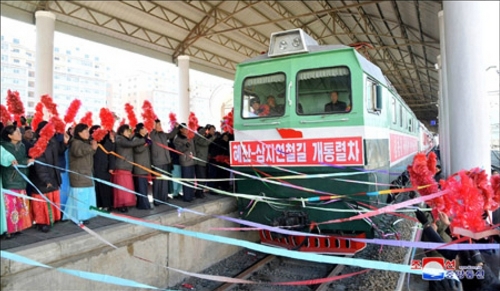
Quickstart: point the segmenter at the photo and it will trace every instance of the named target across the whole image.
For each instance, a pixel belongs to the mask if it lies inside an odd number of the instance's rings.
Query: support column
[[[438,59],[440,87],[439,102],[439,145],[441,161],[442,176],[446,177],[453,173],[450,171],[451,166],[450,163],[450,138],[449,109],[447,89],[448,84],[445,63],[446,65],[446,52],[444,20],[444,12],[440,10],[438,14],[439,22],[440,44],[440,50],[441,54]]]
[[[53,13],[46,11],[38,11],[35,13],[36,23],[36,40],[35,73],[35,94],[36,98],[40,98],[43,94],[48,94],[53,98],[53,62],[55,21],[57,17]]]
[[[495,9],[498,14],[498,2],[468,1],[443,1],[444,12],[445,48],[446,58],[443,69],[446,69],[448,98],[450,138],[450,174],[464,169],[468,170],[475,167],[479,167],[486,170],[490,174],[491,165],[489,127],[488,113],[489,107],[485,83],[486,75],[486,52],[489,42],[487,33],[488,29],[488,21],[491,20],[489,10]]]
[[[190,112],[190,105],[189,82],[189,56],[179,56],[177,59],[178,63],[179,73],[179,110],[177,119],[179,123],[183,122],[188,123],[188,120]]]

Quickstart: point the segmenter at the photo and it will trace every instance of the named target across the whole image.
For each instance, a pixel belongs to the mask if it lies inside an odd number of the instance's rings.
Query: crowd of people
[[[151,209],[170,199],[181,199],[186,202],[191,202],[196,198],[205,198],[206,194],[216,194],[204,186],[225,190],[230,190],[230,172],[224,169],[229,166],[229,141],[233,139],[232,134],[216,132],[215,125],[200,126],[193,138],[188,136],[189,130],[185,123],[175,125],[170,132],[165,132],[159,119],[155,120],[154,128],[149,132],[143,123],[138,123],[133,129],[127,124],[120,125],[116,131],[110,131],[99,141],[93,140],[93,134],[100,129],[100,125],[89,126],[81,122],[70,128],[63,134],[55,133],[46,140],[47,144],[42,153],[33,159],[30,155],[30,149],[36,148],[36,142],[44,138],[42,132],[49,122],[42,120],[34,131],[23,117],[20,125],[15,122],[4,125],[0,121],[1,177],[1,230],[2,238],[8,239],[33,226],[43,232],[49,232],[56,222],[63,220],[70,220],[76,223],[88,224],[95,215],[89,208],[93,206],[106,211],[114,211],[127,212],[131,206],[140,209]],[[180,183],[165,178],[165,176],[190,179]],[[210,178],[217,182],[206,183]],[[152,196],[154,203],[149,203]]]
[[[482,276],[460,276],[447,277],[442,280],[429,281],[429,291],[479,291],[500,290],[500,281],[497,274],[491,269],[498,269],[500,262],[498,262],[498,250],[488,251],[470,250],[458,251],[442,249],[438,249],[427,252],[426,256],[431,257],[442,257],[450,261],[454,261],[458,262],[457,270],[467,271],[463,268],[473,268],[474,271],[478,270],[482,270]],[[416,216],[423,227],[423,236],[421,240],[440,243],[449,243],[454,239],[450,229],[450,220],[447,215],[442,212],[439,213],[439,218],[434,220],[431,216],[427,215],[419,210],[416,210]],[[493,242],[500,243],[500,237],[496,235],[477,241],[483,243]],[[486,262],[485,256],[493,256],[493,267]]]
[[[443,249],[437,249],[426,252],[426,257],[440,258],[444,258],[445,260],[457,262],[456,268],[458,275],[438,280],[429,281],[429,291],[487,291],[500,290],[500,282],[499,278],[500,266],[500,250],[467,250],[459,251]],[[425,213],[417,209],[415,216],[422,225],[423,231],[421,240],[424,241],[448,244],[459,238],[458,236],[453,234],[450,227],[452,219],[443,212],[439,211],[436,218],[429,212]],[[491,214],[485,211],[482,216],[485,224],[494,229],[499,229],[496,215],[498,215],[500,208]],[[475,243],[500,243],[500,235],[493,235],[477,240],[470,239],[468,242]],[[433,179],[438,183],[443,178],[440,164],[436,166],[436,171]],[[463,273],[469,269],[474,270],[467,276]],[[477,270],[481,270],[479,274],[474,274]],[[491,175],[498,174],[492,171]],[[401,181],[405,183],[408,181]]]

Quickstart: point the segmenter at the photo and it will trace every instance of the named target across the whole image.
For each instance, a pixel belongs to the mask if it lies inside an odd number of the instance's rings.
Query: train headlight
[[[282,50],[286,50],[286,49],[288,45],[286,41],[285,40],[281,40],[283,41],[280,41],[279,49]]]
[[[308,52],[310,46],[317,46],[318,44],[313,38],[308,35],[301,29],[295,29],[286,31],[274,33],[271,36],[270,43],[270,47],[268,53],[268,57],[273,57],[299,53]]]

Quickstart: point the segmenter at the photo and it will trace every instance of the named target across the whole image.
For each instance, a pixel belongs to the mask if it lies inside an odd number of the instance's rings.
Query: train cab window
[[[317,115],[345,113],[350,112],[352,107],[350,70],[343,65],[342,67],[334,67],[300,71],[297,76],[297,88],[296,113],[299,115]]]
[[[285,111],[286,79],[284,73],[278,73],[276,74],[246,78],[243,83],[243,90],[241,100],[241,116],[244,118],[259,118],[278,117],[284,115]]]

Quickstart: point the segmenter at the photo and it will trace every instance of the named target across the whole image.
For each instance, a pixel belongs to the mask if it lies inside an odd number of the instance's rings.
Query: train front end
[[[373,129],[366,130],[363,115],[363,71],[353,49],[345,46],[320,46],[300,29],[273,34],[268,55],[261,55],[238,65],[234,86],[234,141],[230,143],[231,166],[236,173],[235,178],[236,192],[243,195],[238,198],[239,211],[243,219],[289,230],[301,231],[304,235],[285,235],[264,229],[260,233],[263,243],[297,250],[320,253],[352,254],[364,248],[366,244],[349,240],[344,238],[373,237],[373,221],[367,220],[341,221],[371,209],[376,199],[366,193],[379,190],[377,183],[388,183],[387,177],[367,165],[367,151],[366,136],[374,134]],[[376,168],[388,170],[389,165],[382,162]],[[311,232],[325,236],[310,236]]]

